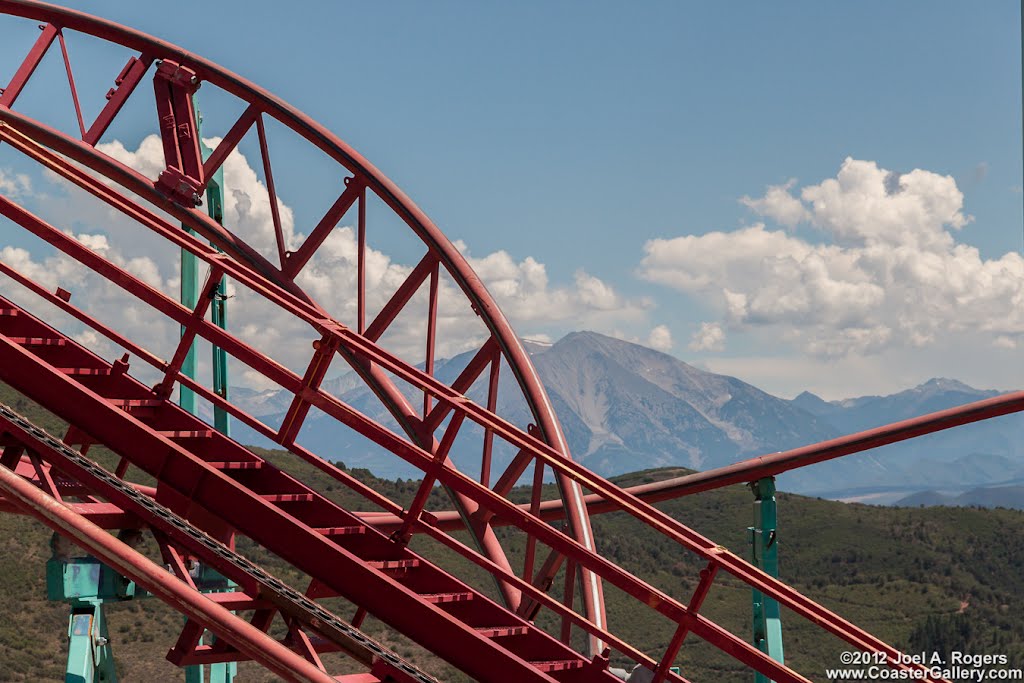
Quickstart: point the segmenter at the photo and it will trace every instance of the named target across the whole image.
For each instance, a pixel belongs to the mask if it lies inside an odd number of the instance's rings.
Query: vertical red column
[[[198,130],[192,98],[199,86],[198,77],[193,70],[169,60],[164,60],[159,65],[154,76],[154,87],[162,141],[167,168],[159,175],[155,185],[180,204],[189,207],[197,206],[206,184]]]

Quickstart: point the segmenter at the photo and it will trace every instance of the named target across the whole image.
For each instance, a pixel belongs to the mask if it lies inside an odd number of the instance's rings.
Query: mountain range
[[[965,507],[1024,509],[1024,485],[975,488],[962,493],[954,494],[948,494],[932,490],[919,492],[896,501],[893,505],[903,507],[922,507],[942,506]]]
[[[574,458],[606,477],[654,467],[679,466],[700,470],[722,466],[749,457],[788,449],[992,396],[1000,392],[975,389],[953,379],[935,379],[897,394],[826,401],[806,391],[790,401],[776,397],[738,379],[701,370],[670,355],[636,344],[591,332],[573,332],[553,344],[525,343],[560,419]],[[966,426],[781,475],[779,485],[787,490],[833,498],[889,502],[926,489],[955,490],[1024,480],[1024,451],[1019,438],[1024,417],[1015,415]],[[420,472],[313,410],[298,441],[323,456],[388,477],[418,477]],[[372,392],[351,372],[326,381],[323,387],[351,406],[395,430],[397,426]],[[233,401],[271,426],[279,425],[291,397],[284,392],[234,388]],[[510,385],[506,366],[496,412],[517,425],[531,421],[524,402]],[[441,381],[452,382],[469,360],[469,353],[436,363],[435,373]],[[456,463],[473,469],[479,457],[474,447],[452,455]],[[270,445],[252,430],[236,426],[235,437],[244,443]],[[486,382],[480,379],[466,394],[481,405],[486,401]],[[514,455],[510,448],[495,449],[496,469]],[[414,404],[423,399],[410,391],[406,394]],[[482,440],[479,429],[464,438]]]

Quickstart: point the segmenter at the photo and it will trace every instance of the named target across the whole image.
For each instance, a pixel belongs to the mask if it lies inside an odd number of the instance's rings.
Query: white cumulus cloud
[[[703,322],[700,327],[693,335],[688,348],[693,351],[724,351],[725,333],[720,324],[715,323]]]
[[[808,219],[810,214],[801,201],[791,195],[789,191],[796,183],[796,179],[792,179],[783,185],[769,187],[764,197],[754,199],[747,196],[741,197],[741,202],[759,214],[769,217],[781,225],[792,227]]]
[[[12,173],[0,168],[0,193],[4,194],[12,198],[17,198],[29,194],[32,190],[32,183],[28,175],[17,173]]]
[[[937,343],[947,333],[981,334],[991,343],[1004,348],[1024,336],[1024,258],[1012,252],[997,258],[983,258],[978,249],[955,239],[958,231],[973,219],[963,212],[963,196],[952,177],[918,169],[902,175],[880,168],[876,163],[847,158],[836,176],[794,192],[794,183],[769,188],[763,199],[744,198],[743,203],[763,216],[790,228],[803,221],[821,233],[824,240],[814,241],[757,223],[735,231],[650,240],[638,272],[643,278],[713,302],[721,317],[713,323],[723,330],[772,330],[777,336],[813,355],[828,357],[876,353],[895,345],[921,347]],[[703,326],[690,348],[711,348]]]
[[[647,345],[654,349],[667,352],[672,349],[674,344],[671,332],[666,325],[662,324],[653,328],[650,333],[647,340]]]

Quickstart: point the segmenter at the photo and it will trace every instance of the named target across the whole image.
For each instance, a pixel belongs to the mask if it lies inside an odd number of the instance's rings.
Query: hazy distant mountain
[[[983,507],[989,508],[998,507],[1024,509],[1024,486],[1012,486],[976,488],[957,495],[938,492],[929,490],[914,494],[898,501],[893,505],[903,507],[936,506]]]
[[[868,396],[828,402],[809,392],[804,392],[792,400],[793,404],[812,414],[823,418],[845,433],[850,433],[995,396],[1001,392],[974,389],[956,380],[941,378],[935,378],[916,387],[888,396]]]
[[[571,333],[549,348],[534,352],[533,361],[553,400],[562,405],[585,429],[569,435],[574,456],[599,473],[612,474],[659,466],[676,465],[702,469],[728,464],[744,456],[790,448],[838,435],[834,428],[796,406],[734,378],[699,370],[669,355],[642,346],[590,332]]]
[[[790,401],[774,397],[741,380],[701,370],[663,352],[591,332],[576,332],[553,344],[525,343],[556,410],[575,458],[601,474],[612,475],[660,466],[681,466],[706,470],[757,455],[788,449],[998,394],[971,388],[954,380],[938,379],[890,396],[870,396],[830,402],[806,392]],[[983,486],[1024,477],[1024,456],[1019,437],[1024,420],[1014,416],[960,428],[783,475],[779,485],[789,490],[843,498],[852,490],[903,489],[909,491]],[[417,477],[419,471],[313,410],[299,441],[321,455],[389,477]],[[395,430],[399,429],[373,393],[352,373],[326,381],[326,389],[353,407]],[[291,398],[282,392],[235,389],[234,400],[273,427],[279,425]],[[521,426],[531,421],[527,408],[508,380],[511,375],[505,367],[496,412]],[[473,431],[452,458],[473,470],[479,457],[472,440],[482,443],[481,430]],[[435,375],[451,383],[471,357],[469,353],[436,363]],[[466,393],[480,405],[486,401],[486,382],[484,377]],[[237,427],[235,436],[244,442],[266,444],[253,432]],[[496,449],[496,468],[513,456],[510,448]],[[423,398],[407,389],[407,397],[416,406]]]
[[[1024,448],[1019,436],[1024,428],[1024,417],[1018,414],[993,419],[898,443],[787,475],[789,488],[836,498],[852,489],[956,489],[960,491],[989,484],[1008,483],[1024,475]],[[801,393],[791,403],[827,422],[843,433],[851,433],[996,396],[1001,392],[976,389],[952,379],[936,378],[910,389],[888,396],[868,396],[828,402],[808,392]]]

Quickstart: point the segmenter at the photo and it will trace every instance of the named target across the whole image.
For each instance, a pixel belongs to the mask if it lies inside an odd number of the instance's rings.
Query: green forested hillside
[[[1024,663],[1024,619],[1020,615],[1020,596],[1024,594],[1024,512],[951,508],[900,509],[847,504],[779,494],[781,578],[834,611],[895,645],[915,651],[946,647],[979,654],[1008,654],[1013,667]],[[44,563],[49,555],[49,531],[29,518],[0,514],[0,597],[7,616],[0,625],[0,681],[62,681],[67,607],[45,601]],[[685,602],[694,588],[701,561],[618,512],[593,519],[601,551],[618,563]],[[113,606],[109,618],[122,681],[183,680],[183,674],[164,660],[182,619],[153,599]],[[741,486],[661,504],[661,509],[739,554],[746,555],[746,530],[751,518],[751,494]],[[824,680],[824,668],[839,665],[838,653],[848,648],[795,615],[783,613],[787,661],[813,680]],[[645,607],[606,586],[611,630],[655,656],[667,645],[672,629]],[[684,646],[678,663],[692,682],[748,681],[752,678],[711,647],[691,637]],[[720,577],[705,604],[706,614],[743,637],[749,632],[750,591],[731,577]],[[348,506],[359,504],[339,483],[285,454],[264,452],[269,458]],[[368,630],[402,654],[411,657],[443,680],[466,680],[406,640],[394,636],[370,620]],[[493,593],[491,581],[466,562],[418,538],[413,547],[446,566],[470,583]],[[305,588],[302,577],[242,538],[239,549],[299,588]],[[1,386],[0,400],[59,434],[61,423]],[[354,474],[396,500],[410,500],[419,482],[379,480],[359,469]],[[521,561],[525,540],[517,531],[500,530],[516,567]],[[623,486],[678,474],[678,469],[631,474],[617,479]],[[275,681],[258,666],[242,663],[240,681]],[[435,509],[449,507],[442,492],[436,490],[429,505]],[[344,618],[351,616],[351,608],[336,601],[332,604]],[[109,466],[112,456],[97,448],[95,457]],[[557,624],[543,614],[540,621],[557,631]]]

